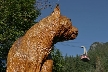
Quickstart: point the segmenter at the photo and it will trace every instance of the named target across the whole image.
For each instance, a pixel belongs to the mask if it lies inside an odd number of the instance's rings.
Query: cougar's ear
[[[60,18],[60,11],[59,4],[57,4],[55,8],[54,9],[54,10],[51,15],[58,18],[59,16]]]

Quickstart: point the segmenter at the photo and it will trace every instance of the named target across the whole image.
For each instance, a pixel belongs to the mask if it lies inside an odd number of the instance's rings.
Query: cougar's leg
[[[50,54],[49,54],[45,61],[44,61],[42,65],[41,70],[40,72],[52,72],[53,65],[53,61]]]

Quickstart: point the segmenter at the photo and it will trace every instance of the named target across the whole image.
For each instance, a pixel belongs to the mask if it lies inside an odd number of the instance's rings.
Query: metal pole
[[[81,48],[84,48],[84,53],[83,54],[87,55],[87,51],[85,47],[86,46],[81,46]]]

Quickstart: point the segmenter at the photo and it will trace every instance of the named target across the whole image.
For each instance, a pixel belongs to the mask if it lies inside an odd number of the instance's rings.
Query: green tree
[[[100,72],[98,71],[103,72],[107,72],[108,71],[107,67],[108,69],[108,53],[107,55],[108,51],[108,42],[104,43],[100,42],[94,42],[90,47],[89,53],[88,53],[91,59],[90,62],[91,65],[94,70],[94,72],[98,72],[96,71]]]
[[[64,71],[62,72],[75,72],[75,64],[76,60],[75,62],[75,57],[71,56],[67,56],[67,54],[64,58],[65,62],[64,67]]]
[[[64,66],[64,60],[62,55],[60,51],[58,51],[60,50],[54,47],[53,48],[53,49],[51,53],[53,61],[53,72],[63,72],[63,66],[64,68],[63,64]]]
[[[16,39],[24,34],[32,25],[36,23],[35,21],[36,19],[40,14],[40,13],[39,9],[36,9],[35,4],[36,4],[36,0],[26,0],[28,1],[24,0],[0,0],[0,60],[5,60],[6,60],[9,49],[13,43]],[[2,61],[1,61],[0,66],[4,66],[2,64]]]
[[[78,55],[74,56],[76,57],[71,56],[67,56],[67,54],[64,58],[64,71],[62,72],[108,72],[108,53],[107,55],[108,51],[108,42],[104,43],[98,42],[94,42],[93,45],[92,43],[88,52],[88,56],[90,57],[90,61],[88,62],[84,62],[80,60],[80,56]]]

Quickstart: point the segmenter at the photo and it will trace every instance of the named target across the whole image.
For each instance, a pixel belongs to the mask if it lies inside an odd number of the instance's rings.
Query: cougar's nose
[[[75,35],[78,35],[78,30],[75,26],[74,29],[74,31],[73,31]]]
[[[74,31],[75,34],[78,35],[78,31]]]

